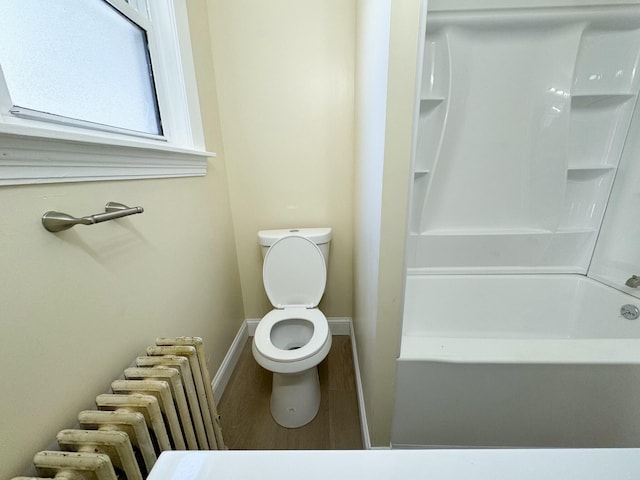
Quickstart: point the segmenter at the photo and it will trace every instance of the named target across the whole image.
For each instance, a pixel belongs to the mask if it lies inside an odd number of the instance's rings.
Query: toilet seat
[[[261,355],[275,362],[297,362],[308,358],[320,352],[327,343],[327,339],[330,335],[327,318],[320,310],[315,308],[311,309],[300,307],[291,307],[283,309],[274,309],[262,318],[258,324],[254,336],[254,344]],[[293,320],[299,319],[311,322],[313,326],[313,333],[311,339],[302,347],[292,350],[285,350],[277,347],[272,343],[271,336],[272,328],[278,323],[287,320]]]
[[[265,256],[263,267],[263,279],[265,290],[270,301],[276,308],[263,317],[257,325],[252,344],[253,356],[261,366],[277,374],[299,374],[317,366],[328,354],[332,341],[326,316],[317,307],[326,287],[326,265],[322,252],[317,245],[308,239],[300,236],[288,236],[280,239],[271,245]],[[310,322],[313,330],[310,335],[308,331],[296,340],[295,335],[296,329],[295,320]],[[292,331],[291,344],[283,334],[285,344],[278,337],[284,331]],[[310,339],[298,348],[297,341],[304,342],[306,338]],[[282,322],[280,333],[275,331]],[[293,348],[287,350],[287,344]],[[287,325],[288,320],[293,321]]]

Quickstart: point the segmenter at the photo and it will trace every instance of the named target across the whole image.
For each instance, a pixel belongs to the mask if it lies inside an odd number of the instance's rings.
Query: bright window
[[[0,170],[0,184],[202,175],[206,170],[206,157],[212,155],[205,152],[195,83],[185,0],[5,0],[0,0]]]
[[[0,5],[0,62],[13,107],[10,112],[15,115],[36,116],[45,122],[50,114],[49,120],[73,124],[72,119],[89,122],[98,129],[110,126],[143,133],[158,135],[162,133],[148,48],[146,30],[103,0],[78,1],[74,0],[1,0]]]

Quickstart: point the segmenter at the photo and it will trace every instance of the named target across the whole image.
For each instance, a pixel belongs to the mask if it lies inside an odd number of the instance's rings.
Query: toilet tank
[[[258,237],[262,252],[263,260],[269,247],[279,239],[289,236],[300,236],[308,239],[315,243],[322,252],[326,265],[328,265],[329,251],[330,242],[332,238],[332,229],[329,227],[321,228],[299,228],[289,229],[267,230],[262,230],[258,232]]]

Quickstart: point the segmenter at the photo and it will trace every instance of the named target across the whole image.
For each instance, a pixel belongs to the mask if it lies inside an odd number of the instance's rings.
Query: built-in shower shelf
[[[590,245],[595,241],[596,229],[569,228],[557,231],[521,228],[523,229],[487,230],[436,230],[410,235],[408,249],[411,266],[452,272],[460,270],[502,272],[521,271],[567,271],[567,266],[573,265],[568,271],[584,273],[584,265],[588,260],[588,248],[576,248],[577,245]]]
[[[525,237],[542,239],[546,237],[555,236],[567,236],[588,237],[595,233],[597,229],[586,227],[582,228],[578,227],[562,227],[554,230],[540,229],[529,229],[525,228],[519,229],[474,230],[428,230],[418,234],[423,237],[446,237],[455,238],[459,237],[482,238],[493,237],[497,239],[511,237]]]
[[[420,111],[421,115],[428,115],[435,111],[439,106],[443,104],[444,98],[440,97],[430,97],[428,98],[424,98],[420,100]]]
[[[584,182],[592,180],[598,179],[616,170],[614,167],[599,167],[592,168],[588,167],[586,168],[569,168],[567,171],[567,177],[568,181],[580,181]],[[608,191],[608,185],[606,190]]]
[[[579,235],[586,236],[591,235],[597,232],[597,229],[593,228],[560,228],[554,233],[558,234],[573,235]]]
[[[418,176],[422,176],[426,175],[430,173],[430,170],[428,169],[418,169],[414,171],[414,175],[417,177]]]
[[[620,105],[634,98],[634,94],[628,93],[607,93],[593,94],[572,94],[571,98],[572,108],[603,108]]]
[[[603,173],[611,171],[616,169],[616,167],[611,165],[599,165],[595,164],[591,165],[588,164],[586,165],[570,164],[567,169],[568,173],[575,172],[599,172]]]
[[[430,229],[423,232],[422,235],[427,236],[450,236],[454,237],[459,236],[501,236],[506,235],[510,236],[515,235],[547,235],[552,233],[552,230],[542,229],[521,228],[505,229],[499,228],[501,229],[476,229],[453,230],[443,229]]]
[[[444,101],[444,97],[424,97],[420,100],[422,105],[435,107],[442,103]]]

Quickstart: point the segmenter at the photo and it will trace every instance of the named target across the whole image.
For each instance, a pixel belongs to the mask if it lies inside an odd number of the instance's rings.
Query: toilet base
[[[270,404],[272,417],[280,425],[287,428],[296,428],[305,425],[313,420],[319,409],[321,397],[317,366],[299,373],[291,374],[273,373],[272,391]]]

